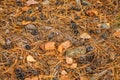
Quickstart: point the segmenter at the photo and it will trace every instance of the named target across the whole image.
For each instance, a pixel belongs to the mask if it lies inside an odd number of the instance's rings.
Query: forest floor
[[[120,0],[0,0],[0,80],[120,80]]]

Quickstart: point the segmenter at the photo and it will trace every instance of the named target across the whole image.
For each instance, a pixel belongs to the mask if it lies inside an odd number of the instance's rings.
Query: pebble
[[[85,54],[86,52],[86,48],[83,46],[79,47],[78,47],[71,49],[66,50],[65,55],[66,53],[66,56],[74,57],[78,57]]]
[[[85,33],[84,33],[80,35],[80,38],[86,39],[90,39],[91,37],[89,34]]]
[[[99,26],[101,26],[101,28],[105,29],[109,29],[110,28],[110,24],[108,23],[103,23]]]

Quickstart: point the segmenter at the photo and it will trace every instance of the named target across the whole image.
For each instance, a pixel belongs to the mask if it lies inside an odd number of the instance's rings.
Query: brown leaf
[[[64,70],[62,70],[61,73],[61,75],[66,75],[68,73]]]
[[[73,63],[71,66],[71,68],[76,68],[77,67],[77,63]]]
[[[71,42],[70,41],[66,41],[62,43],[61,43],[58,48],[58,51],[61,53],[65,50],[71,46]]]
[[[54,50],[55,48],[55,42],[49,42],[45,43],[45,50]]]
[[[24,21],[23,19],[22,24],[22,25],[26,25],[31,23],[31,21]]]

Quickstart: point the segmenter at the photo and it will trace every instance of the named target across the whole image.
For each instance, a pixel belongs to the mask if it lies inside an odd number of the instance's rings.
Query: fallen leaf
[[[26,2],[27,6],[28,6],[36,4],[38,4],[38,2],[34,0],[29,0]]]
[[[62,70],[61,73],[61,75],[66,75],[68,73],[64,70]]]
[[[4,45],[5,43],[5,41],[1,35],[0,36],[0,45]]]
[[[77,67],[77,63],[73,63],[71,66],[71,68],[76,68]]]
[[[45,43],[45,50],[54,50],[55,48],[55,42],[49,42]]]
[[[73,59],[69,57],[66,57],[66,63],[68,64],[72,64],[73,63]]]
[[[99,13],[95,10],[90,10],[86,11],[86,14],[90,16],[97,16],[98,14]]]
[[[58,51],[61,53],[65,50],[71,46],[71,42],[70,41],[66,41],[62,43],[61,43],[58,48]]]
[[[85,33],[84,33],[80,35],[80,38],[86,39],[90,39],[91,37],[89,34]]]
[[[30,62],[36,62],[36,60],[30,55],[27,56],[27,61]]]

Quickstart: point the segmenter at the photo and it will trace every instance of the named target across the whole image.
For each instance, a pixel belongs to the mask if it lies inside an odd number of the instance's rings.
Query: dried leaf
[[[85,33],[84,33],[80,35],[80,38],[86,39],[90,39],[91,37],[89,34]]]
[[[54,50],[55,48],[55,42],[49,42],[45,43],[45,50]]]
[[[61,43],[58,48],[58,51],[61,53],[65,50],[71,46],[71,42],[70,41],[66,41],[62,43]]]
[[[38,4],[38,2],[34,0],[29,0],[26,2],[27,6],[29,6],[34,4]]]
[[[27,56],[27,61],[30,62],[36,62],[36,60],[30,55]]]
[[[73,63],[73,59],[69,57],[66,57],[66,63],[68,64],[72,64]]]

